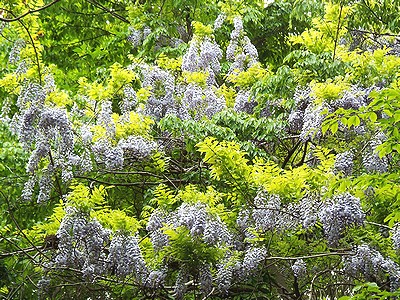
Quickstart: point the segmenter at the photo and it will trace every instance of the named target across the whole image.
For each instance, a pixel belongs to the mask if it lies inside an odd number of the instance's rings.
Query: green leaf
[[[331,128],[332,124],[333,124],[337,121],[333,118],[325,120],[322,124],[322,128],[321,129],[323,134],[324,134]]]
[[[337,132],[338,128],[338,122],[336,122],[332,124],[330,128],[331,131],[333,135],[334,134]]]
[[[348,120],[348,124],[349,128],[351,126],[356,126],[360,125],[360,118],[356,115],[351,116]]]
[[[369,116],[370,121],[374,123],[375,121],[376,123],[377,118],[377,114],[375,112],[371,112],[370,111]]]
[[[394,118],[395,122],[393,123],[396,123],[400,121],[400,111],[396,111],[394,115]]]

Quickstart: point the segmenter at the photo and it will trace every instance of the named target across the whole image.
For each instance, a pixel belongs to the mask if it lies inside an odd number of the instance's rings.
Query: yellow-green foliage
[[[163,254],[159,252],[154,250],[153,245],[150,238],[148,237],[144,237],[140,242],[140,247],[144,258],[149,267],[149,268],[156,269],[161,266],[164,260]]]
[[[184,202],[194,204],[198,202],[204,203],[211,207],[215,205],[221,201],[223,196],[214,189],[213,187],[209,186],[206,191],[207,192],[200,192],[196,186],[194,185],[187,185],[184,189],[178,192],[177,197],[179,199]]]
[[[141,115],[135,112],[131,111],[129,114],[129,119],[127,120],[119,115],[115,113],[112,116],[115,123],[116,129],[116,137],[115,135],[117,141],[130,135],[139,135],[145,137],[149,137],[149,133],[154,122],[151,118]]]
[[[56,90],[52,92],[48,94],[48,95],[46,98],[46,102],[48,103],[52,103],[59,107],[64,107],[68,105],[72,104],[72,100],[69,96],[65,91]]]
[[[103,138],[107,137],[107,129],[100,125],[95,125],[91,127],[91,130],[93,134],[92,141],[95,142]]]
[[[305,46],[306,48],[315,53],[321,53],[328,50],[331,46],[331,42],[328,40],[322,38],[322,33],[313,28],[306,30],[301,35],[297,36],[293,36],[289,38],[292,44],[300,44]]]
[[[26,232],[27,235],[39,241],[43,241],[45,236],[49,235],[56,234],[59,228],[61,221],[65,215],[64,205],[66,205],[61,199],[60,202],[54,207],[52,215],[51,215],[45,219],[45,222],[34,225],[31,229]]]
[[[9,294],[9,290],[7,286],[3,285],[5,286],[0,287],[0,294],[6,295]]]
[[[181,71],[182,59],[182,57],[176,58],[169,58],[164,54],[160,54],[156,62],[157,62],[157,64],[160,68],[168,70],[173,72],[177,72]]]
[[[261,158],[256,158],[252,167],[251,173],[251,177],[255,184],[259,186],[266,185],[267,185],[270,179],[281,175],[282,171],[282,170],[276,163],[269,161],[265,161]],[[265,174],[269,174],[268,178],[267,176],[266,178]]]
[[[159,207],[167,210],[173,207],[173,206],[177,201],[176,195],[175,195],[173,191],[168,188],[165,184],[159,184],[153,193],[154,197],[152,200],[152,202],[157,204],[157,207]]]
[[[252,9],[251,5],[248,4],[251,2],[247,1],[230,0],[226,0],[224,1],[220,1],[219,0],[218,5],[222,13],[224,13],[226,16],[227,21],[233,23],[233,20],[237,17],[243,16],[247,17],[247,14],[249,14],[249,11],[254,12]],[[260,0],[256,1],[253,1],[253,3],[261,8],[264,8],[268,6],[268,1],[264,0]]]
[[[317,147],[315,151],[315,156],[320,160],[320,164],[315,168],[310,168],[306,165],[291,169],[283,170],[279,166],[272,162],[265,162],[261,159],[257,159],[252,166],[245,157],[246,153],[240,150],[239,145],[233,142],[218,142],[213,138],[209,137],[197,145],[198,151],[204,154],[203,160],[211,165],[211,173],[214,179],[223,181],[234,187],[252,187],[256,189],[263,189],[271,193],[280,195],[284,198],[293,200],[302,198],[307,191],[324,186],[331,186],[335,181],[335,176],[332,170],[334,163],[334,155],[330,153],[329,149]]]
[[[169,240],[169,245],[162,249],[163,255],[171,260],[176,262],[183,263],[192,267],[197,267],[202,264],[215,262],[217,259],[222,257],[224,251],[219,248],[215,247],[210,247],[199,238],[197,239],[193,239],[190,234],[189,230],[185,226],[174,228],[164,228],[164,233],[168,236]]]
[[[98,101],[106,99],[109,97],[109,92],[108,92],[106,87],[101,83],[94,82],[89,84],[87,78],[83,77],[80,77],[78,81],[80,91],[88,96],[92,99]]]
[[[139,221],[133,217],[129,216],[123,211],[110,209],[110,208],[106,206],[106,202],[105,197],[108,195],[105,187],[101,185],[99,187],[95,187],[91,190],[80,182],[79,184],[72,186],[72,190],[67,197],[67,204],[65,205],[76,207],[81,211],[89,213],[90,217],[96,219],[105,227],[116,231],[118,230],[128,232],[136,232],[140,227]]]
[[[149,171],[158,172],[156,173],[161,173],[165,171],[168,168],[169,158],[167,157],[162,153],[158,151],[156,151],[151,157],[151,162]]]
[[[269,192],[281,195],[283,197],[295,199],[299,199],[304,196],[307,192],[316,188],[318,189],[323,186],[329,186],[335,182],[335,176],[332,170],[334,163],[334,155],[330,153],[330,150],[318,146],[314,152],[314,154],[320,161],[316,168],[311,168],[306,165],[303,165],[299,167],[287,170],[282,170],[278,175],[278,166],[272,166],[267,164],[266,172],[263,173],[264,177],[258,174],[258,178],[262,178],[264,180],[263,187]],[[322,193],[325,191],[320,191],[318,192]]]
[[[236,93],[235,89],[232,87],[228,87],[224,84],[222,85],[221,85],[217,91],[217,95],[220,97],[222,96],[225,100],[227,107],[232,108],[233,108],[235,103]]]
[[[317,168],[323,172],[327,172],[331,171],[334,165],[335,161],[335,156],[329,149],[321,147],[322,146],[317,146],[314,151],[315,156],[320,162],[317,167]]]
[[[146,102],[147,100],[151,95],[151,88],[149,87],[145,88],[141,88],[136,92],[136,96],[139,102]]]
[[[366,51],[360,53],[359,51],[345,51],[338,53],[338,57],[345,62],[349,64],[348,73],[351,77],[349,79],[355,82],[364,82],[370,84],[380,83],[382,80],[395,79],[398,75],[400,68],[400,57],[393,55],[388,55],[389,49],[378,49],[372,52]]]
[[[26,59],[27,61],[31,61],[37,63],[37,58],[41,62],[43,47],[40,42],[40,37],[46,33],[40,28],[42,27],[39,20],[39,14],[28,14],[24,19],[24,24],[29,28],[29,32],[22,26],[15,25],[17,26],[15,28],[18,33],[19,37],[25,41],[29,41],[26,45],[22,50],[20,54],[21,59]],[[14,6],[11,11],[15,12],[19,8],[22,12],[26,12],[26,1],[20,1],[19,5]],[[34,1],[36,3],[32,3],[33,1],[29,2],[30,9],[38,8],[43,5],[43,1]],[[35,79],[38,78],[38,68],[34,67],[36,75]]]
[[[242,88],[249,88],[255,84],[258,81],[268,74],[268,71],[262,67],[260,63],[256,63],[246,70],[238,73],[233,72],[232,74],[228,76],[228,81],[233,83],[236,86]]]
[[[205,155],[204,161],[211,164],[211,174],[214,179],[220,180],[222,177],[231,182],[248,181],[251,169],[247,164],[249,160],[244,157],[246,153],[241,151],[240,152],[240,147],[237,143],[224,141],[219,143],[214,137],[207,137],[204,141],[197,144],[198,151]]]
[[[186,186],[181,190],[176,193],[164,184],[160,184],[153,193],[154,197],[151,201],[162,209],[167,210],[174,209],[179,203],[184,202],[192,204],[200,203],[204,203],[208,212],[209,213],[225,222],[229,222],[231,219],[232,212],[226,209],[225,205],[223,204],[223,200],[227,199],[227,195],[217,191],[211,186],[207,187],[206,191],[200,191],[198,187],[195,185],[190,184]],[[147,218],[150,216],[146,214]]]
[[[100,125],[93,125],[91,128],[93,135],[92,139],[94,143],[100,139],[109,138],[113,145],[117,144],[120,139],[125,138],[131,135],[141,136],[146,138],[150,138],[150,131],[152,126],[154,122],[151,118],[141,115],[135,112],[131,111],[129,114],[129,119],[123,118],[119,115],[115,113],[112,114],[112,118],[115,126],[115,136],[110,136],[107,132],[106,128]]]
[[[19,76],[16,75],[18,74],[13,73],[9,73],[0,79],[0,87],[4,88],[7,93],[18,94],[20,91],[19,85],[20,83]]]
[[[194,33],[197,37],[202,38],[207,37],[205,36],[210,36],[213,34],[213,30],[211,25],[205,25],[200,22],[194,21],[192,23]]]
[[[347,6],[341,6],[338,4],[327,3],[325,6],[325,16],[322,18],[314,18],[313,21],[314,27],[305,31],[299,35],[290,37],[290,41],[294,44],[300,44],[305,46],[306,48],[315,53],[319,53],[331,51],[336,47],[337,52],[345,49],[336,43],[347,31],[345,27],[347,23],[346,17],[351,10],[351,8]]]
[[[124,211],[118,210],[114,210],[107,208],[99,210],[91,210],[90,216],[97,219],[105,227],[111,229],[115,232],[116,231],[121,231],[126,232],[133,233],[140,229],[140,225],[139,221],[135,218],[127,215]]]
[[[335,39],[337,34],[341,37],[346,31],[345,27],[347,24],[347,17],[351,11],[351,6],[346,6],[342,4],[334,4],[328,2],[325,6],[325,13],[323,21],[319,20],[315,23],[322,33]],[[340,31],[338,34],[337,32],[338,26]]]
[[[264,188],[271,193],[278,194],[290,199],[300,199],[304,194],[307,188],[308,188],[307,179],[311,172],[311,170],[305,165],[299,167],[294,169],[284,170],[281,175],[276,177],[275,180],[269,180],[268,184],[264,184]]]
[[[135,73],[133,71],[125,69],[120,64],[116,63],[110,67],[110,77],[105,83],[99,82],[95,82],[89,83],[87,78],[83,77],[78,80],[80,91],[88,96],[94,100],[99,101],[111,98],[114,96],[123,92],[123,86],[131,82],[137,78]]]
[[[148,17],[146,13],[144,13],[144,6],[139,3],[139,1],[132,1],[132,4],[128,5],[127,7],[128,15],[130,20],[138,20],[132,26],[136,29],[142,29],[143,25],[143,24],[147,24],[148,20]]]
[[[209,73],[207,72],[183,72],[183,77],[186,83],[190,84],[194,84],[199,86],[201,87],[205,87],[206,85],[206,81],[209,75]]]
[[[60,202],[53,210],[53,214],[48,217],[44,223],[37,224],[30,229],[27,234],[31,235],[39,240],[43,240],[44,236],[56,233],[65,214],[65,208],[69,206],[75,207],[80,211],[84,212],[91,218],[97,219],[104,227],[117,231],[133,233],[140,229],[140,224],[138,220],[133,217],[127,215],[124,211],[111,209],[106,206],[105,198],[107,194],[105,186],[95,187],[91,190],[86,186],[81,183],[71,187],[72,191],[67,195],[67,202],[60,201]]]
[[[251,180],[254,185],[262,188],[270,193],[277,194],[289,199],[300,199],[305,193],[309,187],[308,180],[313,170],[304,165],[294,169],[282,170],[279,166],[272,162],[265,162],[259,158],[252,167],[252,173]]]
[[[311,84],[312,91],[312,95],[316,98],[317,103],[321,103],[325,100],[329,100],[327,101],[338,99],[342,96],[345,91],[349,89],[349,83],[344,80],[344,79],[340,77],[334,80],[329,79],[325,82],[321,82],[317,83],[315,82]]]
[[[39,70],[42,63],[42,54],[43,48],[39,38],[45,34],[41,28],[42,27],[39,20],[39,14],[35,13],[29,13],[24,18],[23,26],[18,22],[11,22],[6,28],[6,32],[3,31],[2,37],[6,37],[8,33],[17,34],[18,38],[28,42],[26,44],[21,50],[19,54],[21,60],[25,60],[31,66],[25,74],[18,74],[11,72],[3,76],[0,80],[0,87],[3,87],[7,93],[18,94],[20,91],[19,83],[26,79],[38,80],[39,76]],[[29,1],[29,5],[26,1],[16,1],[15,3],[12,1],[3,1],[0,5],[2,13],[4,12],[3,16],[7,15],[6,11],[15,13],[17,15],[26,13],[28,5],[31,11],[44,5],[44,0],[37,1]]]
[[[87,212],[96,207],[101,206],[105,204],[105,199],[104,199],[107,194],[106,188],[101,185],[98,187],[94,187],[92,191],[88,187],[81,183],[71,186],[72,191],[68,194],[67,198],[68,204],[77,208],[82,211],[86,211]]]
[[[110,75],[111,77],[108,83],[108,86],[110,90],[109,93],[111,94],[115,94],[119,92],[122,92],[122,87],[126,84],[131,82],[137,78],[135,73],[132,71],[124,68],[118,63],[114,63],[110,68]]]

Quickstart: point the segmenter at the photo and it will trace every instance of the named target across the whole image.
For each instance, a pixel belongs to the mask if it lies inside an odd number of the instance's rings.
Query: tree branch
[[[42,251],[41,247],[37,247],[28,237],[25,233],[23,229],[21,228],[14,215],[12,209],[9,199],[5,196],[3,192],[0,191],[2,195],[5,199],[7,204],[8,210],[8,212],[12,220],[17,228],[21,234],[32,247],[33,248],[38,252],[44,255],[44,254]],[[23,252],[27,255],[30,256],[27,252]],[[23,250],[23,249],[19,247],[18,246],[19,250]],[[33,261],[34,261],[34,259],[30,259]],[[3,238],[7,239],[4,237],[3,237]]]
[[[86,0],[86,1],[99,8],[111,14],[111,15],[124,22],[130,24],[130,22],[122,16],[116,13],[112,10],[102,5],[96,1],[94,0]]]
[[[335,37],[334,44],[333,54],[332,61],[334,61],[335,60],[337,45],[339,34],[340,29],[340,25],[342,13],[343,7],[342,3],[340,3],[340,8],[338,21],[337,26]]]
[[[0,253],[0,259],[3,259],[12,256],[20,254],[23,254],[29,257],[30,260],[34,261],[34,257],[29,254],[29,252],[35,251],[37,250],[33,247],[26,248],[24,249],[19,246],[6,237],[2,236],[2,240],[3,239],[10,244],[11,244],[17,248],[18,248],[18,250],[13,252],[5,253]]]
[[[17,247],[20,249],[12,252],[2,253],[0,253],[0,259],[4,259],[12,256],[17,255],[23,254],[28,256],[31,260],[35,260],[34,259],[30,254],[27,253],[33,252],[37,252],[39,248],[41,250],[46,250],[44,246],[35,246],[37,247],[21,248]],[[10,242],[10,240],[4,237],[3,238],[8,242]]]
[[[379,17],[376,13],[370,6],[370,5],[367,4],[365,0],[360,1],[364,4],[364,5],[372,14],[376,19],[384,24],[388,24],[387,23],[383,21],[381,17]]]
[[[64,198],[63,197],[63,195],[61,185],[58,178],[56,174],[55,173],[55,178],[56,184],[58,191],[60,199]],[[51,150],[49,150],[49,154],[50,162],[53,167],[55,166],[54,160],[52,155]]]
[[[307,140],[304,145],[303,155],[302,156],[301,161],[295,166],[297,167],[302,166],[304,164],[306,157],[307,154],[308,140]]]
[[[169,183],[176,187],[174,183],[174,182],[178,183],[182,183],[184,181],[180,180],[172,180],[168,179],[163,181],[158,181],[150,182],[146,181],[142,182],[125,182],[127,183],[119,182],[109,182],[102,180],[101,180],[94,178],[83,176],[78,175],[74,177],[77,178],[84,179],[102,184],[103,184],[115,186],[142,186],[143,184],[156,185],[163,183],[165,184]]]
[[[352,252],[347,252],[343,251],[345,252],[331,252],[321,253],[303,256],[295,257],[273,257],[273,256],[265,258],[265,260],[291,260],[306,259],[323,257],[328,256],[344,256],[351,255],[354,253]]]
[[[40,85],[42,84],[41,71],[40,63],[39,59],[39,55],[35,45],[34,38],[33,40],[32,36],[27,27],[21,19],[21,18],[16,17],[16,22],[17,20],[26,31],[28,35],[31,42],[32,46],[34,50],[35,56],[38,72],[39,81]],[[7,11],[13,15],[13,14],[11,11],[7,10]],[[61,0],[57,0],[59,1]],[[0,19],[1,21],[1,17]]]
[[[4,18],[0,17],[0,21],[7,22],[13,22],[18,21],[28,15],[33,13],[41,11],[61,1],[62,0],[54,0],[54,1],[37,9],[31,10],[31,9],[21,15],[10,19],[6,18]]]
[[[295,152],[300,145],[302,140],[300,138],[299,140],[295,145],[289,152],[284,161],[282,164],[282,168],[283,170],[289,161],[291,157]]]
[[[372,31],[370,31],[359,29],[348,27],[345,28],[349,31],[357,32],[363,34],[369,34],[377,36],[386,36],[399,38],[400,36],[399,34],[389,33],[384,33]]]

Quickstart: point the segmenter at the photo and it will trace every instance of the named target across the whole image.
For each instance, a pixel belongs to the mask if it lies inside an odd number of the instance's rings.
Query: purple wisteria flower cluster
[[[312,140],[316,140],[322,136],[321,127],[324,117],[321,112],[328,108],[327,104],[318,104],[318,105],[314,103],[315,98],[311,95],[312,91],[310,87],[305,88],[298,88],[295,92],[293,97],[294,101],[294,107],[290,113],[288,117],[289,131],[295,133],[300,133],[300,137],[303,141]]]
[[[246,231],[253,228],[260,232],[283,232],[289,230],[295,230],[300,228],[311,229],[319,221],[322,225],[328,244],[333,246],[337,246],[346,229],[350,227],[363,226],[365,219],[365,214],[362,209],[359,198],[355,197],[349,193],[337,194],[330,199],[324,200],[320,199],[315,195],[307,195],[297,202],[283,204],[279,196],[260,191],[254,199],[254,206],[251,210],[242,211],[238,216],[237,223],[241,231],[246,235]]]
[[[335,158],[335,163],[334,167],[335,171],[342,172],[346,175],[351,175],[353,169],[354,163],[353,161],[354,157],[354,153],[351,151],[345,151],[345,152],[337,154]]]
[[[127,38],[128,42],[130,42],[134,48],[141,46],[143,42],[151,32],[151,29],[148,27],[146,26],[142,29],[137,29],[130,27],[129,30],[130,33]]]
[[[396,223],[391,230],[391,238],[395,249],[399,250],[400,248],[400,224]]]
[[[243,28],[243,23],[241,17],[234,17],[234,30],[231,32],[229,45],[226,50],[226,59],[232,63],[230,68],[229,73],[238,72],[245,70],[250,67],[254,64],[258,62],[258,51],[247,36]]]
[[[354,254],[350,256],[343,256],[343,268],[344,272],[352,276],[358,277],[361,276],[370,281],[374,282],[378,280],[386,281],[385,279],[386,275],[389,275],[390,287],[393,291],[400,287],[400,266],[391,259],[390,258],[386,258],[378,251],[365,244],[357,246],[354,250]]]
[[[365,88],[358,85],[353,85],[349,87],[349,89],[344,91],[342,96],[337,99],[332,100],[316,101],[316,98],[312,94],[312,89],[309,87],[297,88],[293,96],[294,105],[288,117],[288,130],[292,133],[299,133],[300,137],[303,141],[312,140],[317,140],[322,137],[321,127],[324,120],[324,115],[321,114],[325,110],[330,113],[338,109],[352,109],[356,110],[366,106],[372,101],[370,94],[373,91],[381,89],[376,86]],[[350,129],[339,122],[339,129],[347,135],[354,134],[362,135],[365,134],[365,128],[363,124],[361,124]]]
[[[328,243],[333,246],[337,246],[339,241],[347,227],[362,226],[365,220],[365,214],[362,209],[360,199],[355,197],[349,193],[343,193],[335,196],[331,199],[325,202],[321,210],[318,215],[323,227]]]
[[[201,37],[195,37],[190,43],[189,49],[183,57],[182,64],[182,71],[191,72],[203,72],[208,73],[207,84],[210,85],[216,85],[215,77],[220,73],[221,69],[220,61],[222,58],[222,51],[219,46],[213,38],[207,37],[199,38]]]
[[[303,259],[297,259],[293,265],[292,264],[291,268],[295,277],[300,278],[304,276],[307,272],[307,266]]]
[[[175,115],[184,120],[191,119],[199,120],[204,117],[210,118],[216,113],[222,110],[226,107],[225,98],[216,95],[216,90],[217,86],[216,77],[221,71],[221,67],[222,51],[214,39],[210,37],[195,37],[190,43],[189,49],[187,51],[182,60],[181,70],[187,74],[199,72],[205,74],[206,78],[206,86],[194,82],[186,83],[181,81],[176,82],[175,78],[169,71],[156,67],[151,67],[145,64],[132,64],[129,68],[139,73],[141,81],[141,87],[148,91],[150,95],[146,100],[144,109],[139,108],[139,112],[150,116],[157,120],[169,115]],[[126,111],[136,105],[136,92],[129,87],[125,89],[125,95],[121,110]]]
[[[123,279],[129,276],[130,280],[134,280],[136,284],[151,288],[159,288],[163,285],[166,274],[166,268],[152,269],[148,267],[145,261],[136,236],[123,232],[118,231],[114,232],[103,227],[97,220],[92,218],[87,214],[71,206],[67,206],[65,215],[61,223],[56,235],[58,239],[57,251],[55,257],[48,263],[47,268],[56,269],[66,269],[70,268],[81,271],[82,277],[85,281],[95,281],[97,277],[113,275],[118,278]]]
[[[275,232],[282,232],[286,230],[294,230],[297,228],[309,229],[315,225],[318,219],[318,215],[323,206],[323,201],[314,195],[307,195],[297,202],[282,203],[280,198],[278,195],[270,194],[265,191],[260,191],[254,199],[253,208],[243,211],[238,215],[237,222],[241,231],[247,235],[247,231],[252,228],[256,229],[257,231],[264,232],[270,231]]]
[[[58,249],[56,257],[54,259],[52,267],[61,268],[71,267],[82,271],[82,277],[91,282],[98,275],[104,274],[107,269],[105,247],[109,244],[111,232],[107,230],[96,220],[91,220],[81,212],[73,207],[67,207],[65,216],[63,219],[57,232],[58,244]]]
[[[217,266],[217,272],[214,280],[217,287],[219,291],[223,294],[228,294],[230,287],[236,283],[242,282],[246,280],[253,275],[255,271],[259,268],[268,256],[268,251],[263,247],[248,246],[242,251],[240,256],[234,255],[233,256],[233,252],[228,251],[225,256],[222,260]]]
[[[9,55],[9,63],[11,64],[15,64],[19,62],[21,58],[20,56],[22,49],[26,46],[26,42],[22,39],[17,39],[14,43],[14,44]]]
[[[364,153],[362,162],[365,169],[368,173],[378,172],[379,173],[383,173],[388,171],[388,167],[389,163],[388,157],[384,157],[380,158],[376,148],[383,143],[387,139],[384,133],[380,132],[373,137],[368,143],[367,149]]]
[[[131,135],[120,140],[115,147],[108,139],[101,139],[93,144],[92,148],[97,163],[103,165],[108,170],[118,170],[123,168],[124,166],[129,165],[133,162],[147,158],[158,148],[157,143],[139,136]]]
[[[207,212],[207,206],[204,204],[199,202],[195,204],[184,203],[175,211],[168,213],[158,209],[154,210],[150,217],[146,228],[150,233],[151,240],[155,249],[160,249],[163,247],[168,245],[168,236],[163,232],[163,228],[177,228],[181,226],[186,227],[193,238],[201,238],[206,243],[210,245],[215,245],[230,244],[232,240],[232,236],[227,227],[218,217],[214,216]]]
[[[45,105],[45,100],[48,92],[53,91],[52,87],[46,90],[42,86],[32,83],[27,83],[18,97],[17,104],[21,111],[13,116],[14,127],[20,141],[26,150],[31,152],[26,168],[27,173],[32,177],[26,182],[25,187],[22,193],[23,198],[27,200],[31,200],[36,183],[39,185],[39,194],[38,201],[40,202],[48,200],[52,186],[52,177],[57,171],[61,171],[62,175],[61,178],[64,182],[68,182],[72,177],[71,169],[73,164],[74,159],[73,152],[75,143],[75,139],[71,123],[65,109],[54,107],[49,107]]]
[[[121,278],[123,278],[129,275],[134,277],[139,282],[144,282],[147,280],[148,272],[147,267],[140,249],[139,247],[137,238],[134,236],[129,236],[122,234],[117,233],[112,239],[110,243],[109,249],[109,253],[107,257],[108,268],[111,269],[112,273]]]
[[[167,71],[161,69],[157,67],[143,69],[142,73],[143,77],[142,87],[150,91],[151,95],[147,100],[146,105],[144,112],[146,114],[152,116],[157,119],[159,119],[170,113],[175,111],[176,105],[174,96],[175,90],[175,80],[173,76]]]

